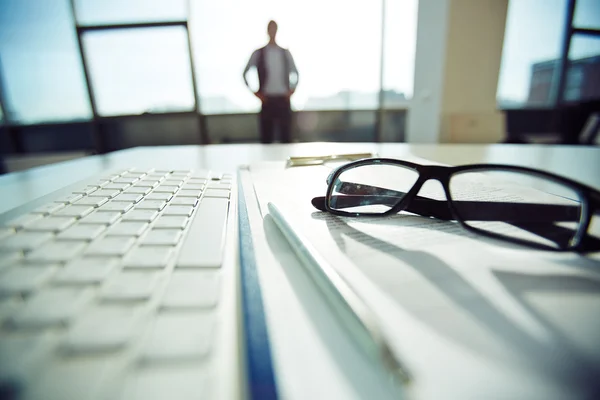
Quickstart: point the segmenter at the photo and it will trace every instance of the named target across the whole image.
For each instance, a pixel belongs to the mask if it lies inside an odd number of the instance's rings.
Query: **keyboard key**
[[[118,220],[122,213],[116,212],[101,212],[97,211],[83,218],[81,221],[82,224],[99,224],[110,225]]]
[[[226,190],[218,189],[213,189],[209,188],[204,191],[204,197],[221,198],[229,199],[230,192]]]
[[[44,232],[35,232],[21,231],[0,241],[0,250],[23,250],[25,251],[33,249],[39,246],[53,237],[52,233]]]
[[[143,179],[138,182],[134,184],[132,188],[148,188],[152,189],[159,185],[161,181],[158,179]]]
[[[184,229],[187,223],[189,218],[184,216],[161,216],[154,225],[154,228],[171,228]]]
[[[155,189],[154,190],[155,193],[175,193],[180,188],[177,186],[172,186],[161,184]]]
[[[149,173],[153,171],[151,170],[141,170],[133,169],[135,170],[128,171],[122,174],[122,177],[135,177],[139,178],[145,176]]]
[[[170,186],[179,187],[184,183],[183,179],[179,179],[167,178],[162,183],[162,185]]]
[[[67,228],[77,221],[72,217],[60,217],[48,216],[50,217],[43,218],[27,226],[25,230],[32,231],[39,231],[58,232],[63,230]]]
[[[174,246],[178,243],[180,238],[182,234],[182,230],[176,229],[156,229],[151,231],[142,239],[142,245],[163,245]]]
[[[229,190],[227,191],[231,190],[231,184],[217,183],[212,183],[212,182],[208,184],[208,188],[210,189],[214,189]]]
[[[185,183],[182,187],[183,190],[188,190],[199,191],[203,190],[204,186],[203,184],[197,184],[189,183]]]
[[[57,238],[61,240],[79,240],[90,241],[94,239],[100,235],[106,228],[104,225],[94,224],[81,224],[73,226],[58,234]]]
[[[0,339],[0,374],[2,381],[2,399],[6,400],[23,398],[19,385],[21,379],[27,379],[26,371],[28,366],[37,361],[46,354],[48,349],[47,342],[42,334],[30,332],[29,333],[16,335],[3,335]],[[13,392],[8,388],[12,380],[14,380],[18,389]]]
[[[139,307],[108,306],[98,306],[89,309],[78,319],[75,322],[67,334],[64,342],[62,348],[70,352],[78,354],[93,352],[112,351],[124,347],[127,343],[133,339],[142,320]]]
[[[164,215],[178,215],[189,216],[192,214],[194,207],[190,206],[170,205],[164,210]]]
[[[97,393],[102,391],[105,385],[113,380],[115,375],[122,374],[124,370],[122,359],[116,355],[105,355],[94,357],[71,357],[67,354],[61,354],[61,356],[49,358],[40,370],[35,379],[28,383],[26,394],[28,399],[59,400],[88,400],[102,398]]]
[[[182,189],[176,194],[180,197],[190,197],[197,198],[201,196],[202,192],[201,190],[194,190]]]
[[[198,180],[196,179],[206,180],[210,178],[210,172],[208,171],[193,171],[189,176],[191,181],[192,180]]]
[[[194,400],[210,398],[210,391],[208,387],[208,383],[210,379],[207,375],[207,371],[206,367],[201,367],[185,364],[187,365],[169,366],[162,368],[141,368],[133,370],[124,382],[120,393],[116,396],[116,400],[162,400],[167,399]]]
[[[55,202],[59,203],[68,204],[74,203],[82,198],[83,196],[82,194],[74,193],[66,197],[55,201]]]
[[[59,271],[54,278],[54,281],[63,284],[93,284],[100,283],[110,275],[110,274],[119,263],[119,258],[101,258],[87,257],[72,261]]]
[[[131,187],[125,190],[125,193],[131,194],[129,193],[135,193],[143,195],[150,193],[151,189],[150,187],[143,187],[141,186],[137,187],[133,186],[135,187]]]
[[[167,204],[165,201],[159,200],[145,200],[136,205],[136,209],[145,209],[161,211],[166,205]]]
[[[37,214],[52,214],[52,213],[57,211],[66,206],[64,205],[66,204],[58,203],[48,203],[35,209],[32,213]]]
[[[181,267],[219,268],[222,263],[222,256],[225,239],[225,231],[228,209],[228,200],[219,198],[205,198],[200,203],[191,223],[192,224],[180,250],[176,266]]]
[[[19,265],[9,268],[0,275],[0,295],[28,294],[40,288],[55,272],[55,268],[51,266],[41,267],[33,267],[21,265]]]
[[[138,181],[139,179],[139,177],[134,176],[130,175],[126,175],[126,176],[118,178],[113,181],[115,183],[127,184],[129,185],[134,183]]]
[[[113,198],[113,202],[117,201],[120,202],[131,202],[136,203],[140,201],[143,197],[141,194],[131,193],[123,193]]]
[[[20,229],[32,224],[32,223],[41,219],[43,215],[31,213],[33,214],[26,214],[13,219],[6,223],[6,227],[11,227],[16,229]]]
[[[16,314],[12,316],[9,320],[10,325],[17,328],[41,328],[58,324],[66,324],[87,304],[91,297],[91,292],[81,289],[43,289],[32,296]]]
[[[1,240],[9,236],[14,234],[16,232],[14,228],[6,228],[0,227],[0,240]]]
[[[124,213],[128,211],[133,208],[134,203],[132,202],[118,201],[116,200],[120,197],[118,196],[110,202],[104,205],[98,209],[98,212],[103,212],[112,211],[122,213]]]
[[[94,197],[105,197],[112,198],[118,195],[120,192],[119,190],[109,189],[101,189],[97,191],[90,194],[89,196]]]
[[[188,184],[204,185],[207,183],[207,179],[203,178],[199,178],[191,176],[187,181]]]
[[[2,251],[4,252],[0,252],[0,270],[5,267],[11,265],[15,264],[22,260],[22,253],[18,251],[14,251],[6,252]]]
[[[165,293],[161,302],[162,308],[197,308],[202,309],[214,307],[217,303],[219,290],[219,284],[218,275],[212,271],[187,271],[175,270],[172,274]]]
[[[108,301],[135,301],[146,300],[150,298],[154,292],[153,291],[158,281],[156,274],[147,272],[122,272],[109,280],[104,286],[101,291],[101,298]]]
[[[131,185],[127,183],[117,183],[111,182],[111,183],[107,185],[102,189],[109,190],[116,190],[123,191],[130,187]]]
[[[198,359],[206,356],[210,349],[215,326],[215,319],[213,315],[203,312],[187,312],[183,313],[162,313],[157,316],[141,350],[140,359],[145,362],[188,360]]]
[[[97,181],[90,184],[90,186],[94,186],[100,188],[101,188],[109,184],[110,184],[111,181],[108,179],[101,179]]]
[[[140,236],[150,224],[143,222],[122,221],[113,226],[107,233],[107,235],[118,236]]]
[[[124,262],[124,268],[166,268],[172,253],[172,249],[170,247],[158,246],[149,247],[148,245],[143,247],[139,247],[131,251],[126,258]]]
[[[28,262],[62,262],[70,260],[81,252],[86,247],[87,243],[83,241],[78,241],[74,242],[68,241],[57,241],[48,243],[34,250],[25,257]]]
[[[149,194],[148,194],[145,199],[148,200],[157,200],[168,201],[173,197],[173,193],[159,193],[153,192]]]
[[[80,218],[93,212],[94,208],[93,206],[83,205],[79,205],[69,205],[62,209],[57,211],[52,215],[57,216],[62,216]]]
[[[85,195],[89,195],[99,189],[98,188],[97,186],[86,186],[86,187],[79,189],[73,191],[73,193]]]
[[[109,199],[108,197],[97,197],[85,196],[85,197],[75,203],[75,205],[88,205],[96,208],[101,206],[106,203]]]
[[[174,205],[182,205],[195,206],[199,200],[195,197],[186,197],[176,196],[171,200],[171,204]]]
[[[87,248],[86,253],[87,255],[106,256],[117,256],[124,255],[128,251],[135,241],[134,238],[123,237],[115,236],[107,236],[94,242]]]
[[[154,210],[143,210],[145,209],[136,210],[134,209],[124,215],[123,220],[134,221],[150,222],[158,216],[158,212]]]

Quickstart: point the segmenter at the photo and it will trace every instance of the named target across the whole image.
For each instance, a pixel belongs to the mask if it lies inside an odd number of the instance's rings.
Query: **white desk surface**
[[[238,165],[262,161],[284,160],[289,156],[303,156],[361,152],[373,152],[383,157],[416,156],[447,164],[487,163],[501,163],[527,166],[539,168],[573,178],[596,188],[600,188],[600,147],[533,145],[453,145],[342,143],[303,143],[286,145],[282,144],[266,145],[250,144],[132,148],[100,156],[93,156],[38,168],[27,171],[0,176],[0,214],[4,212],[75,182],[112,170],[129,167],[184,168],[210,169],[234,172]],[[336,371],[336,364],[330,357],[326,360],[311,358],[325,351],[323,347],[329,340],[307,337],[315,334],[312,326],[304,327],[300,322],[286,321],[285,327],[280,327],[267,315],[276,365],[286,374],[278,376],[281,393],[287,398],[369,398],[369,392],[359,384],[353,383],[348,371]],[[284,295],[290,282],[284,282],[275,288],[267,284],[263,289],[266,312],[272,309],[276,311],[278,296]],[[279,351],[292,343],[303,348],[304,360],[290,360],[285,354],[298,354],[298,350],[292,351]],[[304,313],[298,298],[290,298],[290,309],[286,311],[289,318]],[[298,376],[312,365],[324,364],[316,369],[324,374],[320,377],[313,371],[304,376]],[[269,282],[287,277],[282,271],[272,271],[273,275]],[[295,338],[288,337],[295,328]],[[290,255],[282,255],[283,262]],[[288,296],[295,297],[291,289]]]
[[[577,179],[594,187],[600,187],[600,147],[578,146],[494,144],[490,145],[444,144],[437,145],[393,143],[378,144],[370,143],[299,143],[266,145],[256,144],[246,144],[190,146],[139,147],[97,156],[92,156],[0,176],[0,214],[17,206],[65,186],[110,170],[133,166],[142,167],[152,167],[211,168],[216,170],[235,171],[238,165],[262,161],[284,160],[289,156],[302,156],[334,154],[356,152],[373,152],[383,157],[401,157],[408,154],[448,164],[483,163],[502,163],[535,167]]]

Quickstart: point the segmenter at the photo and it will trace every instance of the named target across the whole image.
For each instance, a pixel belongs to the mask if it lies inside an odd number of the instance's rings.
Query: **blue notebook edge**
[[[253,399],[275,400],[279,398],[277,389],[268,333],[260,284],[259,280],[247,207],[240,170],[238,172],[238,211],[239,245],[240,268],[243,320],[245,344],[245,356],[247,379],[248,398]]]

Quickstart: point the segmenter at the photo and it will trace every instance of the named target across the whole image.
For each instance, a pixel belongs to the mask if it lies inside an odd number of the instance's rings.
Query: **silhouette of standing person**
[[[278,27],[276,21],[269,21],[267,29],[269,40],[267,45],[254,51],[249,60],[244,70],[243,77],[247,86],[251,89],[246,78],[248,72],[253,66],[257,70],[259,81],[259,89],[254,94],[262,101],[262,107],[260,115],[260,131],[262,143],[273,143],[275,126],[279,126],[280,138],[281,142],[288,144],[291,140],[291,122],[292,116],[290,100],[298,84],[299,75],[290,51],[281,47],[276,42],[276,36]]]

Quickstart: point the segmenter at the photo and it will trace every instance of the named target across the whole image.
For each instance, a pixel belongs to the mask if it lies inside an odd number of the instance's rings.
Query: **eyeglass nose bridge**
[[[438,200],[442,202],[445,201],[453,214],[452,199],[448,189],[449,183],[449,176],[447,173],[447,168],[442,166],[421,166],[418,171],[418,178],[410,189],[398,204],[389,211],[391,213],[395,213],[406,209],[410,203],[418,194],[425,183],[431,180],[438,181],[442,186],[446,199]]]
[[[449,176],[448,171],[448,167],[443,166],[431,165],[421,166],[418,170],[418,179],[408,193],[410,193],[412,197],[418,194],[422,187],[427,181],[431,180],[438,181],[441,185],[444,191],[446,197],[446,201],[451,202],[451,197],[449,191],[448,191],[450,174]]]

